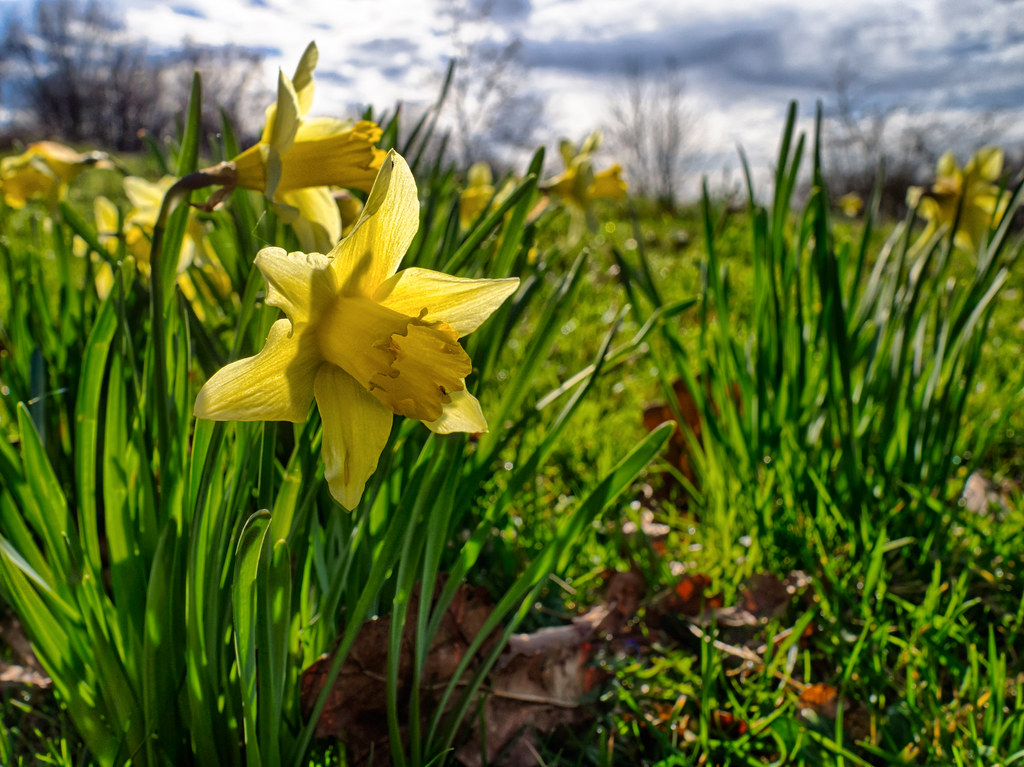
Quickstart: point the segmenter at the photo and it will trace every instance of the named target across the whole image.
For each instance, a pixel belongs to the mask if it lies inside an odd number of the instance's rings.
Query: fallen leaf
[[[466,767],[481,767],[485,764],[507,767],[531,767],[539,763],[537,735],[549,733],[560,727],[578,726],[592,718],[594,712],[581,704],[583,698],[608,676],[591,663],[599,642],[622,631],[634,615],[644,588],[644,581],[636,571],[615,573],[609,580],[604,601],[568,625],[545,628],[531,634],[514,635],[490,676],[481,721],[475,725],[472,738],[457,751],[457,758]]]
[[[817,683],[806,686],[799,695],[798,704],[802,710],[808,709],[819,715],[833,720],[837,717],[839,700],[838,690],[829,684]]]
[[[385,675],[391,626],[391,617],[370,620],[362,626],[328,695],[327,701],[315,728],[317,738],[335,738],[345,743],[349,765],[363,765],[371,760],[375,766],[391,764],[388,730]],[[461,584],[444,613],[440,627],[429,648],[422,674],[422,689],[448,682],[479,632],[491,609],[486,589]],[[401,644],[398,673],[398,697],[403,700],[410,694],[415,641],[416,616],[419,610],[420,596],[417,588],[410,597]],[[303,672],[300,687],[300,700],[304,716],[308,716],[322,688],[333,659],[331,655],[324,655]],[[482,651],[487,652],[498,635],[497,629]],[[403,722],[399,730],[405,735],[408,723]],[[472,672],[475,664],[470,664],[467,674]],[[439,593],[443,583],[436,588]]]

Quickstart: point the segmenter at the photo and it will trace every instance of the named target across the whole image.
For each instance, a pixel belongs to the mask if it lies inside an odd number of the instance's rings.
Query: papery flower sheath
[[[474,330],[518,287],[518,279],[464,279],[416,267],[395,272],[418,229],[419,205],[414,177],[402,157],[391,150],[385,160],[354,230],[329,253],[287,253],[279,248],[264,248],[254,261],[267,282],[267,303],[281,309],[286,317],[273,324],[264,348],[255,356],[233,362],[216,373],[199,392],[194,409],[196,417],[220,420],[305,420],[315,398],[323,424],[322,451],[330,492],[345,508],[354,509],[388,439],[394,414],[420,419],[436,433],[486,431],[486,422],[477,399],[467,391],[465,380],[473,368],[458,339]]]

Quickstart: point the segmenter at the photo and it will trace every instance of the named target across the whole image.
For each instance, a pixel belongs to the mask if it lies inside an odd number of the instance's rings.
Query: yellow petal
[[[486,432],[488,428],[478,400],[466,390],[462,389],[451,393],[449,402],[445,404],[441,417],[434,421],[424,423],[434,433],[444,434],[458,432],[479,433]]]
[[[50,197],[53,202],[60,197],[64,186],[58,177],[43,160],[36,156],[25,154],[15,157],[5,158],[0,166],[5,201],[8,206],[18,209],[23,207],[29,199]]]
[[[467,187],[460,195],[459,204],[459,215],[460,225],[464,228],[468,228],[492,200],[494,193],[493,185],[476,185]]]
[[[123,181],[124,190],[133,208],[125,222],[152,229],[158,217],[163,198],[176,179],[168,174],[155,183],[139,177],[128,176]]]
[[[102,301],[106,299],[112,290],[114,283],[114,278],[111,266],[105,260],[97,265],[94,277],[94,283],[98,298]]]
[[[315,396],[323,424],[322,455],[325,465],[325,477],[333,496],[341,505],[350,510],[355,508],[361,497],[366,483],[376,468],[380,455],[388,440],[393,420],[391,412],[346,373],[330,364],[323,364],[315,376]]]
[[[470,187],[491,185],[493,182],[492,172],[488,163],[482,161],[476,163],[471,166],[467,174],[468,183]]]
[[[375,300],[387,307],[404,315],[418,317],[425,322],[446,322],[462,337],[472,332],[518,288],[519,278],[495,279],[466,279],[416,267],[400,271],[382,284],[373,296]]]
[[[965,173],[975,172],[980,178],[990,182],[996,181],[1002,173],[1004,155],[1000,148],[992,146],[987,146],[978,150],[968,163]]]
[[[94,198],[94,214],[98,239],[107,247],[110,252],[116,252],[117,244],[117,238],[119,234],[119,211],[115,204],[107,198],[101,195]]]
[[[278,195],[282,202],[297,209],[299,217],[290,224],[298,236],[302,249],[308,252],[327,253],[341,240],[342,224],[340,211],[328,187],[320,186],[293,190]]]
[[[314,340],[299,332],[292,333],[292,323],[282,318],[272,326],[265,346],[257,355],[230,363],[212,376],[198,394],[194,408],[195,417],[217,420],[262,421],[271,420],[300,422],[306,419],[313,396],[313,383],[317,369],[322,363]]]
[[[314,141],[341,134],[352,132],[356,124],[350,119],[340,119],[328,117],[304,118],[296,135],[296,141]],[[365,121],[365,124],[377,127],[376,135],[369,134],[373,143],[379,139],[383,131],[372,122]]]
[[[387,155],[361,214],[351,234],[339,243],[332,253],[334,270],[346,293],[372,294],[379,284],[394,274],[417,231],[419,222],[419,204],[415,181],[404,159],[392,149]]]
[[[957,166],[955,156],[951,151],[947,151],[938,160],[936,168],[936,177],[952,177],[957,171]]]
[[[267,284],[266,304],[280,308],[296,324],[307,323],[311,317],[319,316],[333,299],[334,292],[328,267],[330,263],[326,256],[319,253],[286,252],[280,248],[273,247],[260,250],[253,264],[260,270]]]
[[[621,177],[621,168],[618,163],[595,175],[592,183],[587,191],[588,197],[603,199],[622,199],[626,196],[627,187],[626,183]]]

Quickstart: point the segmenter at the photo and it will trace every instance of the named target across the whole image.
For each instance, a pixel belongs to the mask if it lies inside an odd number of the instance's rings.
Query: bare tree
[[[624,88],[614,96],[610,106],[611,124],[608,132],[611,146],[625,159],[628,179],[634,191],[643,196],[653,197],[669,209],[675,205],[685,164],[690,152],[694,119],[685,104],[685,82],[678,63],[669,58],[660,68],[648,69],[635,60],[627,62]]]
[[[535,145],[538,126],[542,124],[544,104],[541,96],[522,87],[527,82],[526,68],[522,58],[522,40],[514,35],[505,40],[494,39],[485,33],[491,31],[489,22],[497,4],[495,0],[449,0],[444,11],[451,23],[450,34],[456,53],[456,64],[448,99],[455,150],[464,168],[480,160],[500,165],[502,148],[518,149]]]
[[[3,39],[2,65],[8,104],[16,100],[22,108],[21,130],[34,135],[56,137],[73,142],[92,141],[117,150],[137,148],[141,129],[158,134],[167,132],[185,103],[193,68],[205,69],[206,128],[214,131],[219,123],[215,106],[219,101],[226,110],[241,112],[252,91],[249,85],[263,58],[257,53],[233,47],[216,48],[187,45],[182,52],[153,56],[145,42],[132,38],[104,4],[96,0],[37,0],[28,21],[10,17]]]

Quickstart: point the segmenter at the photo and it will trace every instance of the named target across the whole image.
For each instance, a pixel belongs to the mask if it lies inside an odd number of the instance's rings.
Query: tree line
[[[262,118],[261,104],[267,100],[261,76],[263,55],[258,51],[232,45],[212,46],[188,42],[172,51],[154,50],[148,43],[130,35],[106,4],[95,0],[37,0],[27,14],[12,13],[5,19],[0,54],[0,98],[6,110],[6,140],[55,138],[74,143],[85,142],[124,152],[141,148],[145,133],[160,136],[172,133],[186,99],[195,69],[203,73],[204,97],[203,128],[212,133],[219,131],[222,110],[242,131]]]

